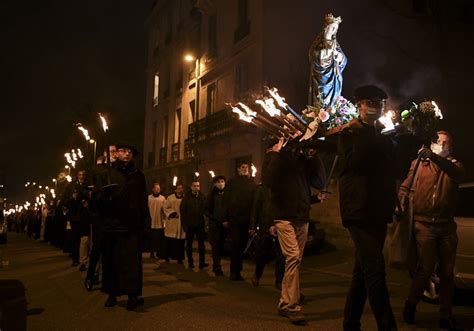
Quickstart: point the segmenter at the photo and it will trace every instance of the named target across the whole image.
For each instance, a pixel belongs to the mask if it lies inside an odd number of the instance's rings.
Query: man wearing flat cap
[[[387,94],[381,88],[371,85],[356,88],[354,94],[360,117],[352,121],[339,135],[338,152],[341,162],[341,171],[339,179],[340,205],[340,210],[343,226],[348,229],[355,248],[355,261],[351,285],[347,296],[344,313],[344,330],[360,330],[360,321],[367,298],[378,325],[378,330],[396,330],[396,324],[392,310],[386,280],[385,267],[383,251],[387,228],[387,223],[391,222],[396,202],[396,181],[394,157],[394,146],[390,138],[381,134],[376,125],[377,119],[382,115]]]
[[[117,151],[117,159],[97,180],[96,186],[101,189],[93,196],[97,201],[99,216],[102,222],[103,236],[103,268],[102,291],[108,294],[108,298],[105,304],[106,307],[114,307],[117,303],[117,296],[128,295],[127,310],[134,310],[145,302],[139,297],[142,293],[143,274],[142,269],[141,244],[144,232],[150,225],[150,216],[148,206],[147,188],[144,175],[141,171],[137,169],[132,159],[139,152],[130,144],[121,143],[116,145]]]

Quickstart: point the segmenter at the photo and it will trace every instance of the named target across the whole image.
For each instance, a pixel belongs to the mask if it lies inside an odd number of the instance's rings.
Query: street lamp
[[[195,87],[196,91],[195,98],[195,119],[193,119],[197,122],[199,118],[199,114],[200,92],[200,82],[199,78],[200,72],[200,58],[199,56],[195,57],[195,56],[189,53],[184,55],[184,61],[190,63],[194,61],[195,61]],[[197,155],[195,155],[196,161],[196,163],[195,170],[198,171],[198,167],[199,159]],[[197,130],[197,131],[199,135],[199,130]],[[197,152],[195,149],[195,153],[197,154]]]

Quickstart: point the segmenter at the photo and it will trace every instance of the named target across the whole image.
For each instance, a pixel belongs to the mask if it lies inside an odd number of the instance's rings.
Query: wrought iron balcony
[[[160,148],[159,157],[159,164],[161,165],[165,165],[167,162],[167,147],[162,147]]]
[[[179,161],[180,144],[178,143],[175,143],[173,144],[172,145],[171,161],[174,162]]]
[[[186,159],[190,159],[194,157],[195,155],[194,151],[194,147],[190,140],[188,139],[187,138],[184,142],[184,158]]]
[[[229,133],[236,127],[237,121],[230,115],[228,110],[225,109],[217,112],[206,117],[200,120],[190,124],[188,128],[188,140],[190,144],[202,143],[202,142],[225,135]]]

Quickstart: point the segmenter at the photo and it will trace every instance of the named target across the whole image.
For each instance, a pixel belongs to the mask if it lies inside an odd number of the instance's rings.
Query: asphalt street
[[[29,314],[27,318],[28,330],[169,330],[288,330],[298,328],[283,317],[277,315],[278,292],[274,287],[273,264],[267,266],[259,288],[253,287],[250,282],[254,267],[250,261],[245,262],[243,274],[246,282],[232,282],[226,277],[215,277],[210,270],[189,269],[184,265],[173,263],[163,263],[158,267],[155,260],[148,258],[148,254],[144,254],[144,291],[145,305],[136,312],[130,312],[125,309],[126,297],[119,298],[119,306],[112,308],[104,308],[106,296],[97,288],[91,292],[86,291],[83,284],[85,274],[72,267],[68,255],[46,244],[37,242],[25,236],[9,233],[9,243],[0,246],[0,260],[7,261],[0,270],[0,279],[18,279],[25,285]],[[309,325],[303,328],[310,330],[341,330],[344,302],[350,279],[352,252],[333,251],[305,257],[301,273],[302,291],[306,297],[304,309]],[[437,306],[425,303],[418,305],[417,326],[408,326],[402,321],[401,314],[404,299],[408,290],[409,278],[401,271],[392,269],[387,272],[392,304],[400,330],[437,330]],[[462,329],[474,330],[474,307],[471,302],[458,302],[454,310],[456,320]],[[368,304],[362,320],[363,330],[377,330]],[[222,267],[228,277],[229,262],[226,258]],[[207,262],[212,261],[208,254]]]

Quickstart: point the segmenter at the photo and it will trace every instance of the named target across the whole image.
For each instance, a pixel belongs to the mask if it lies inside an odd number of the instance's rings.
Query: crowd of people
[[[269,144],[262,167],[262,181],[257,186],[250,174],[250,162],[245,160],[237,164],[237,175],[228,180],[222,175],[214,176],[212,189],[207,195],[202,192],[198,177],[186,186],[178,181],[172,194],[164,196],[159,182],[152,183],[149,195],[144,175],[132,162],[138,151],[128,143],[110,146],[110,157],[103,157],[90,172],[78,171],[75,180],[66,187],[59,200],[43,205],[39,211],[27,210],[17,216],[13,223],[17,229],[40,241],[48,242],[69,254],[73,265],[85,274],[85,287],[90,291],[98,282],[107,296],[105,307],[115,307],[119,295],[128,295],[127,309],[133,310],[144,303],[142,292],[143,283],[142,262],[143,251],[159,263],[175,262],[194,269],[193,242],[197,240],[199,270],[207,268],[205,241],[207,236],[211,247],[212,271],[217,278],[227,274],[221,264],[226,238],[231,239],[229,280],[242,281],[243,257],[253,243],[255,267],[251,283],[258,287],[265,265],[275,259],[275,285],[281,292],[277,311],[295,324],[306,324],[302,311],[299,273],[307,238],[311,204],[330,198],[325,190],[327,180],[324,167],[315,149],[284,148],[282,139]],[[364,86],[354,92],[360,116],[349,124],[338,136],[340,210],[343,226],[347,228],[355,248],[354,270],[344,310],[344,330],[361,330],[360,321],[367,298],[380,330],[396,330],[397,326],[390,302],[383,251],[388,225],[393,219],[394,211],[411,217],[417,249],[418,263],[412,272],[413,281],[403,312],[403,319],[410,324],[415,323],[415,308],[438,260],[441,284],[440,327],[453,327],[452,308],[454,262],[457,244],[456,227],[453,217],[457,188],[464,175],[463,165],[451,156],[453,138],[445,131],[438,132],[438,139],[428,148],[421,149],[398,193],[395,170],[395,146],[389,137],[381,134],[376,122],[382,112],[387,94],[376,86]]]

